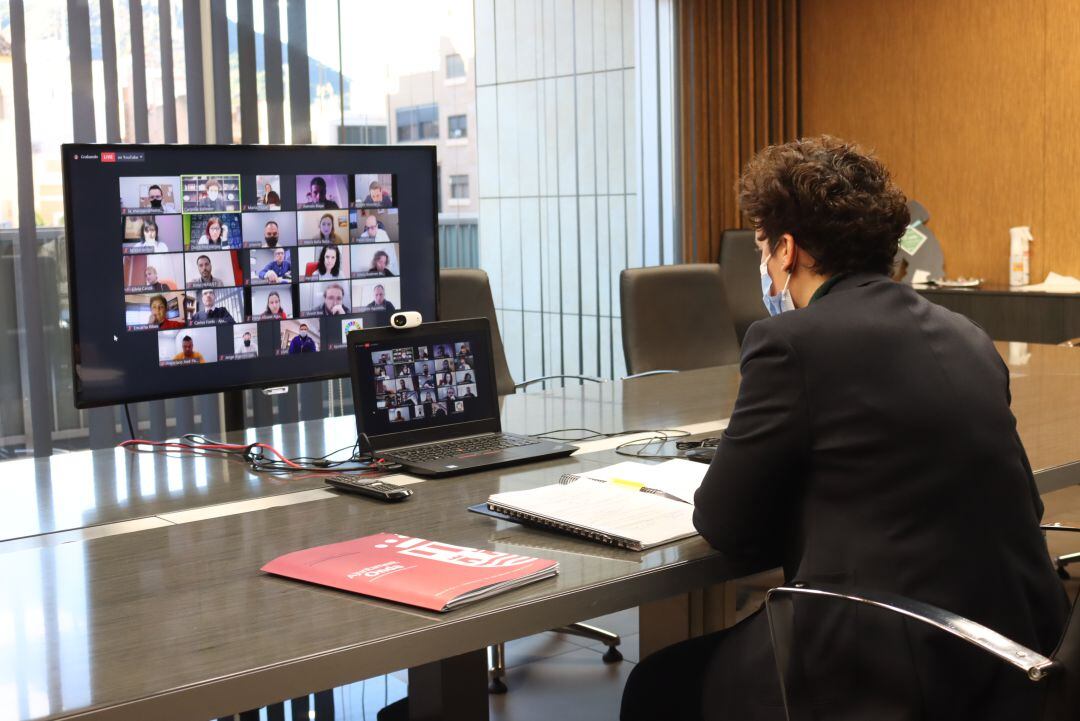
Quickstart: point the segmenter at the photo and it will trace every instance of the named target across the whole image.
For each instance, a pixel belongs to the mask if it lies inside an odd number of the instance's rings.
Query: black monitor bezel
[[[172,150],[186,148],[206,150],[263,150],[271,152],[286,152],[298,150],[332,151],[344,148],[375,148],[429,155],[432,169],[433,215],[435,312],[438,319],[441,311],[438,218],[439,177],[437,167],[437,148],[432,145],[375,145],[353,144],[326,145],[246,144],[193,144],[107,143],[66,143],[61,146],[62,187],[64,198],[64,216],[65,242],[69,244],[72,237],[71,179],[69,166],[75,154],[101,152],[152,151],[162,149]],[[71,359],[74,405],[78,410],[215,393],[267,388],[342,378],[350,374],[349,367],[340,373],[322,373],[302,377],[290,376],[276,380],[247,383],[217,385],[196,393],[186,391],[134,396],[119,400],[87,401],[82,398],[79,370],[79,332],[78,303],[70,302],[69,307],[71,338]],[[68,289],[70,299],[78,299],[76,283],[75,255],[69,248],[67,253]],[[347,367],[352,364],[346,359]]]
[[[359,360],[364,342],[393,340],[408,344],[419,338],[434,335],[452,336],[464,332],[478,333],[487,338],[488,352],[486,380],[490,402],[490,417],[482,420],[453,423],[367,437],[371,445],[370,449],[361,449],[376,451],[418,444],[435,442],[472,435],[501,432],[500,408],[494,369],[491,324],[486,317],[470,319],[424,322],[414,328],[400,329],[389,326],[350,332],[346,341],[354,404],[360,396],[360,383],[370,382],[371,378],[360,378]],[[354,415],[358,436],[364,432],[362,425],[362,414],[359,408],[354,407]]]

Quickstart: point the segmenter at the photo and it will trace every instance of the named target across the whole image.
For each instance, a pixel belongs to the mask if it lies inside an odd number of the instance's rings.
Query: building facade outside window
[[[438,104],[400,108],[396,111],[397,131],[397,142],[403,142],[437,139],[439,137]]]
[[[453,53],[446,56],[446,79],[462,78],[466,76],[465,64],[460,54]]]
[[[468,137],[468,123],[466,115],[454,115],[448,117],[448,138],[453,139],[464,139]]]

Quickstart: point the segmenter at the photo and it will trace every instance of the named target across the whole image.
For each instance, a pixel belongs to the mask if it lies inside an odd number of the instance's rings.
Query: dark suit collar
[[[845,274],[836,280],[829,291],[829,294],[880,282],[892,282],[890,278],[883,274],[868,272]]]

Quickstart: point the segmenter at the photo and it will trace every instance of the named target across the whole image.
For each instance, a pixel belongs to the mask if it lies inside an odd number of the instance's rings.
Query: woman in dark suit
[[[1068,603],[1038,527],[1043,509],[1010,408],[1008,370],[984,331],[966,318],[936,305],[887,276],[909,218],[905,198],[880,162],[834,137],[819,137],[766,148],[748,164],[740,181],[740,206],[757,231],[763,301],[772,317],[753,323],[743,341],[740,386],[734,411],[695,499],[694,523],[704,538],[738,569],[783,567],[786,582],[896,593],[967,617],[1044,654],[1052,651],[1064,627]],[[1044,685],[1032,684],[1023,674],[939,631],[873,610],[813,600],[795,605],[796,652],[815,719],[844,720],[1035,719]],[[766,616],[760,611],[730,629],[664,648],[634,668],[623,695],[622,719],[746,719],[783,721],[785,717]]]

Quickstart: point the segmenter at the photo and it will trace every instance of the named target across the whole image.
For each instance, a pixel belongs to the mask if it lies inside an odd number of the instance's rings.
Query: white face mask
[[[771,253],[759,266],[763,296],[763,302],[770,316],[776,316],[784,312],[796,309],[788,287],[792,273],[789,273],[783,289],[778,295],[771,295],[773,283],[768,271],[767,262],[771,257]]]

